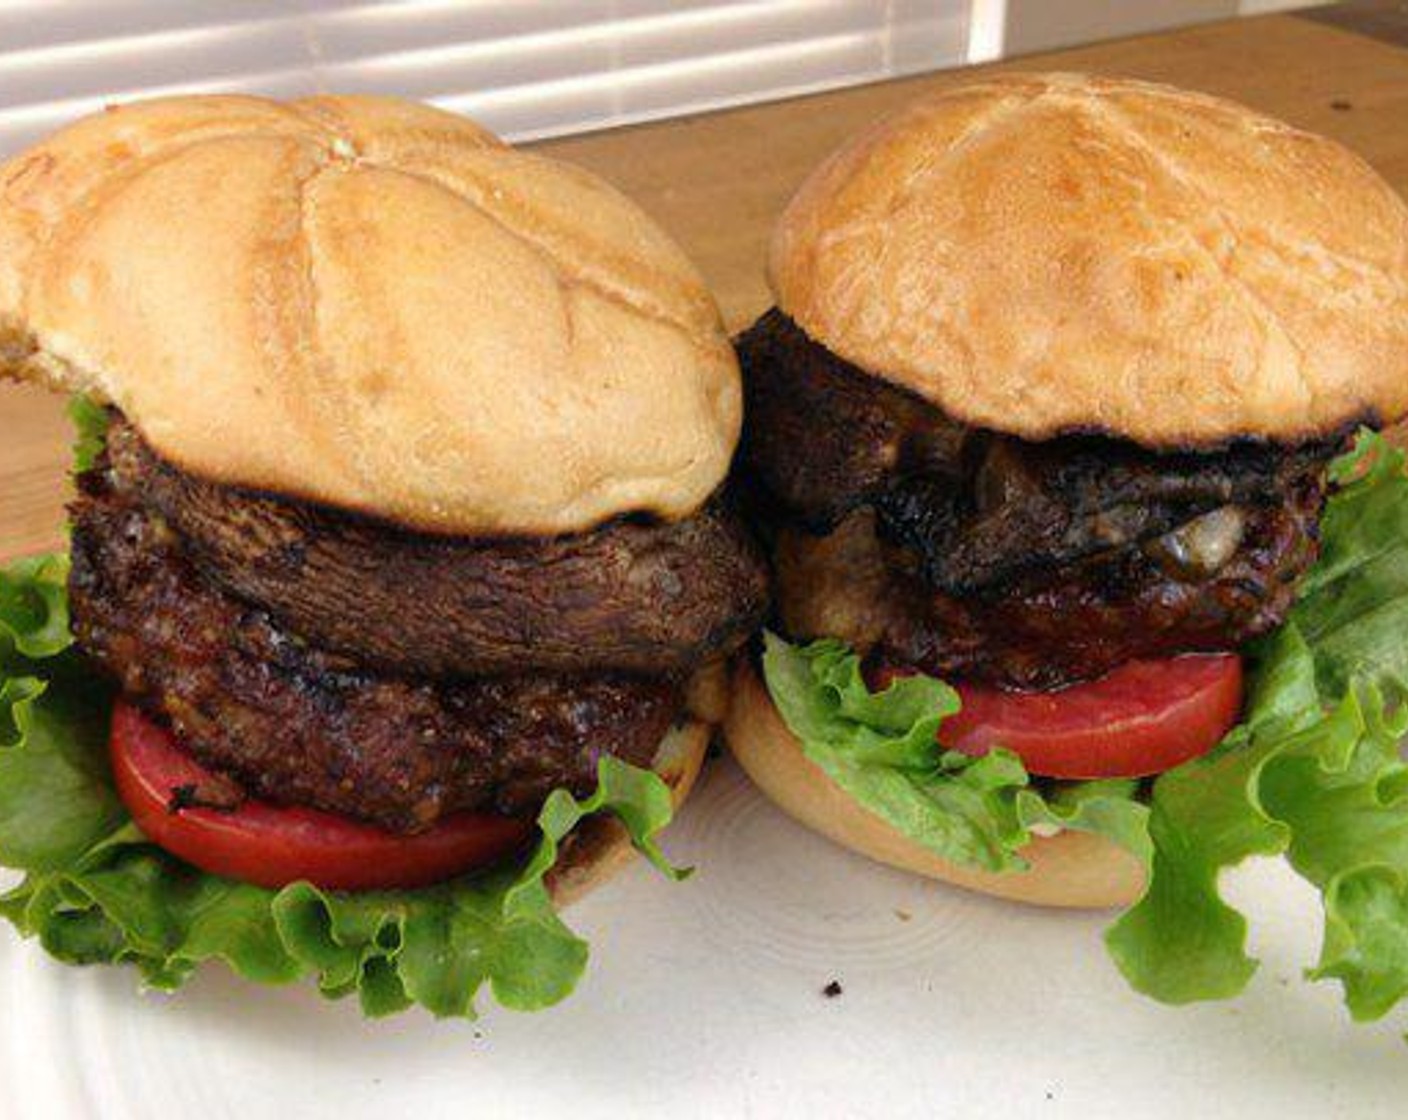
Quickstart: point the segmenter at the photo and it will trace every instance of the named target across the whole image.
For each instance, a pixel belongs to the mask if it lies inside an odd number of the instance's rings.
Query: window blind
[[[400,93],[468,114],[512,139],[532,139],[872,80],[961,63],[970,56],[971,9],[991,6],[960,0],[413,0],[354,3],[343,0],[64,0],[0,0],[0,154],[14,150],[60,125],[110,102],[178,92],[230,91],[286,96],[319,92]]]

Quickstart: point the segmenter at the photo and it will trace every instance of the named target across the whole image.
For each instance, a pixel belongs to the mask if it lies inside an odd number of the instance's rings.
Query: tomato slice
[[[1000,745],[1016,753],[1031,774],[1062,779],[1153,776],[1208,752],[1239,720],[1243,699],[1242,659],[1232,653],[1129,662],[1097,680],[1050,692],[1013,692],[972,684],[955,685],[963,704],[960,712],[943,723],[938,736],[943,745],[977,757]]]
[[[128,704],[118,702],[114,712],[109,749],[118,793],[143,833],[155,843],[195,867],[217,875],[276,889],[301,880],[328,890],[410,889],[425,886],[496,862],[518,851],[533,834],[533,822],[493,815],[461,814],[446,819],[422,834],[398,835],[339,815],[302,807],[282,807],[250,798],[231,811],[202,807],[172,808],[182,789],[210,784],[215,777],[179,747],[173,735]]]

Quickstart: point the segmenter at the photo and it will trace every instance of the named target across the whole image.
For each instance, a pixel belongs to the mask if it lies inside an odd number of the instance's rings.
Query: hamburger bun
[[[1098,431],[1158,449],[1212,447],[1241,436],[1289,442],[1326,434],[1359,421],[1392,422],[1408,411],[1408,207],[1366,163],[1343,147],[1224,100],[1153,84],[1069,74],[996,76],[929,95],[858,135],[822,164],[795,195],[775,230],[768,271],[778,306],[816,341],[862,369],[913,391],[957,420],[1035,441],[1073,431]]]
[[[728,701],[728,670],[722,662],[715,662],[698,671],[688,684],[686,702],[688,718],[664,737],[654,761],[654,768],[670,788],[676,812],[690,794],[702,768],[710,742],[726,716]],[[613,816],[596,816],[585,819],[564,839],[559,859],[545,879],[555,904],[560,907],[572,904],[618,873],[634,858],[635,853],[625,827]]]
[[[1031,864],[1028,871],[1003,875],[960,867],[943,860],[862,807],[804,755],[801,743],[787,728],[749,659],[740,655],[735,661],[725,736],[731,752],[755,784],[792,818],[843,846],[891,866],[1001,898],[1052,907],[1101,908],[1125,906],[1139,899],[1144,885],[1143,871],[1133,857],[1107,840],[1082,832],[1062,832],[1050,837],[1039,837],[1019,853]]]
[[[404,101],[367,97],[320,97],[286,103],[236,95],[138,102],[89,117],[0,166],[0,373],[91,394],[118,407],[166,461],[208,480],[320,503],[430,532],[474,536],[575,533],[629,510],[680,519],[696,510],[724,478],[741,424],[739,373],[715,304],[681,250],[629,200],[586,171],[512,148],[463,118]]]

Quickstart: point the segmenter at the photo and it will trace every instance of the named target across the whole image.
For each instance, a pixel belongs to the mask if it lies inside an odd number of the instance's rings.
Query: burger
[[[271,984],[313,975],[329,996],[357,994],[371,1015],[419,1005],[439,1015],[469,1015],[483,983],[507,1006],[530,1009],[564,998],[585,966],[586,949],[554,912],[639,849],[669,871],[654,838],[689,789],[724,707],[725,659],[761,621],[766,565],[723,488],[742,420],[738,367],[715,306],[684,254],[632,203],[586,171],[513,149],[465,119],[393,98],[319,97],[285,104],[249,97],[181,97],[122,106],[79,122],[0,167],[0,370],[76,394],[80,439],[69,552],[14,564],[0,575],[0,859],[26,877],[0,901],[0,913],[63,961],[135,963],[151,986],[174,988],[205,959]]]
[[[935,92],[853,138],[808,177],[777,223],[768,268],[776,305],[739,338],[746,407],[740,481],[774,562],[776,608],[764,641],[737,660],[726,738],[754,782],[796,820],[878,861],[1006,898],[1056,906],[1127,908],[1107,936],[1115,961],[1137,989],[1174,1003],[1239,992],[1256,968],[1245,949],[1246,921],[1219,896],[1218,874],[1249,856],[1282,854],[1323,896],[1326,939],[1312,975],[1340,980],[1356,1017],[1381,1016],[1408,991],[1408,773],[1398,753],[1408,687],[1408,487],[1401,454],[1373,430],[1408,412],[1408,208],[1367,165],[1339,146],[1223,100],[1138,81],[1020,73]]]

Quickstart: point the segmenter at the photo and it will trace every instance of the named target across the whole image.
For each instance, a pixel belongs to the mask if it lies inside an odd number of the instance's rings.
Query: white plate
[[[1131,994],[1105,958],[1099,935],[1106,918],[1014,908],[873,866],[805,832],[759,798],[729,762],[715,765],[668,840],[673,855],[700,868],[693,879],[675,887],[639,866],[574,910],[569,919],[593,943],[593,965],[577,994],[554,1011],[527,1017],[486,1005],[480,1023],[438,1023],[418,1013],[378,1023],[363,1022],[353,1004],[326,1004],[307,988],[269,989],[246,985],[213,966],[176,997],[138,994],[130,971],[60,967],[6,928],[0,939],[0,1107],[2,1120],[302,1117],[502,1116],[661,1117],[1003,1116],[1080,1117],[1402,1117],[1408,1088],[1408,1051],[1399,1022],[1359,1028],[1349,1024],[1333,987],[1302,983],[1298,972],[1317,952],[1318,916],[1315,900],[1277,864],[1256,865],[1236,876],[1234,898],[1254,913],[1254,945],[1265,964],[1247,996],[1231,1003],[1170,1010]],[[844,988],[836,999],[821,994],[833,978]]]

